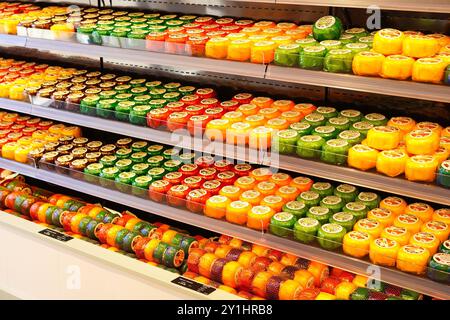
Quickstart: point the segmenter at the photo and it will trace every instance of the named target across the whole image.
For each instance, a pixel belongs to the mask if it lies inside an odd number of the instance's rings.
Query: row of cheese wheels
[[[342,25],[337,17],[325,16],[315,22],[314,26],[284,22],[278,23],[268,20],[256,22],[248,19],[218,18],[207,16],[184,15],[121,11],[112,9],[82,8],[74,11],[68,8],[51,6],[42,10],[31,4],[19,5],[3,4],[0,14],[0,32],[16,34],[18,25],[22,27],[53,30],[57,38],[66,38],[77,29],[79,42],[103,44],[99,36],[126,37],[133,39],[148,39],[147,50],[164,51],[169,53],[184,54],[257,63],[269,63],[273,61],[280,65],[294,66],[298,64],[303,68],[325,69],[332,72],[353,72],[360,75],[381,75],[389,78],[406,79],[412,76],[414,81],[441,82],[444,76],[444,69],[448,64],[449,38],[442,34],[423,35],[421,32],[411,31],[402,32],[395,29],[384,29],[370,34],[362,28],[354,28],[343,31]],[[383,54],[388,56],[385,66]],[[355,59],[352,70],[352,58],[356,54]],[[420,58],[416,63],[412,58]],[[117,40],[114,45],[121,46]],[[356,46],[346,48],[348,44]],[[374,52],[369,51],[374,46]]]
[[[119,214],[111,212],[97,205],[89,204],[79,199],[60,194],[52,194],[25,184],[22,178],[2,183],[2,204],[8,208],[5,212],[18,215],[23,218],[34,221],[42,225],[51,226],[74,237],[100,244],[107,249],[136,257],[152,265],[162,263],[164,267],[172,271],[174,266],[180,267],[178,258],[186,252],[188,258],[185,275],[205,284],[212,285],[245,298],[294,299],[358,299],[357,293],[371,284],[365,277],[359,276],[334,268],[330,269],[324,265],[306,260],[265,247],[244,242],[236,238],[222,236],[217,240],[212,240],[199,236],[193,238],[180,231],[165,224],[157,223],[152,224],[142,220],[129,213]],[[390,292],[384,284],[379,285],[387,294],[381,295],[383,299],[402,299],[420,298],[419,294],[391,286]],[[198,258],[206,254],[217,255],[219,262],[214,256],[215,266],[208,275],[203,266],[207,262],[203,262],[201,275],[195,274],[199,266]],[[142,243],[151,243],[155,245],[158,252],[150,255],[149,250],[142,248]],[[188,238],[190,243],[184,248],[178,250],[170,245],[185,242]],[[238,280],[244,290],[236,291],[237,285]],[[381,292],[379,288],[372,287],[366,290]],[[232,274],[236,275],[237,280],[233,280]],[[206,255],[202,260],[208,260]],[[78,211],[71,212],[65,209]],[[244,270],[241,265],[248,268]],[[136,255],[130,254],[134,251]]]
[[[263,168],[253,169],[248,165],[237,165],[233,168],[231,164],[222,161],[220,165],[216,165],[213,158],[201,157],[193,164],[180,165],[177,173],[169,172],[159,177],[152,176],[156,180],[149,185],[149,195],[151,199],[160,202],[166,200],[170,206],[185,206],[192,211],[202,213],[208,216],[220,219],[224,218],[233,223],[244,224],[251,228],[258,229],[267,229],[271,221],[275,224],[277,219],[286,219],[285,215],[274,215],[286,207],[293,206],[291,202],[297,199],[302,202],[309,218],[313,218],[321,222],[340,222],[337,218],[331,221],[332,208],[337,212],[342,210],[356,214],[352,201],[344,206],[337,203],[338,209],[332,206],[316,207],[325,196],[333,194],[333,187],[327,183],[319,183],[313,184],[310,179],[302,177],[292,179],[289,175],[282,173],[273,174],[270,170]],[[368,220],[364,219],[356,223],[355,228],[360,228],[355,231],[382,230],[382,224],[378,220],[385,222],[394,218],[391,213],[377,210],[371,212]],[[448,227],[445,222],[428,222],[433,210],[426,204],[414,204],[407,207],[412,212],[417,211],[416,215],[422,215],[417,208],[425,207],[425,211],[431,214],[422,214],[428,232],[435,233],[442,233],[439,238],[448,237]],[[196,189],[184,183],[185,179],[191,180],[198,175],[208,186],[213,184],[215,188],[202,188]],[[343,239],[345,231],[339,239],[324,241],[321,246],[331,249],[338,247]],[[358,219],[367,217],[367,208],[374,209],[378,204],[377,200],[373,206],[368,200],[367,205],[355,203],[355,206],[362,206],[363,215],[358,215]],[[397,216],[395,227],[400,227],[401,219],[408,221],[410,214]],[[448,214],[446,209],[436,211],[436,216],[440,217]],[[291,214],[288,220],[293,222],[291,228],[296,221]],[[347,252],[351,252],[352,246],[346,243]],[[340,203],[345,204],[340,198],[335,196]],[[326,225],[319,228],[330,228],[333,226]],[[309,242],[298,236],[299,241]],[[422,267],[417,273],[425,272]],[[358,198],[364,199],[361,192]],[[312,184],[313,191],[308,191]],[[299,234],[305,231],[299,229]],[[434,237],[432,244],[436,242]],[[213,168],[218,167],[220,171]]]
[[[11,113],[0,111],[0,145],[2,157],[24,163],[28,162],[28,155],[33,149],[41,148],[47,143],[65,139],[65,137],[81,136],[81,129],[76,126],[68,126],[48,120],[44,120],[39,118],[35,118],[25,115],[20,115],[16,113]]]
[[[134,106],[144,110],[140,117],[140,112],[131,110],[129,118],[133,123],[145,122],[152,127],[158,127],[163,124],[173,131],[187,127],[192,134],[203,134],[211,140],[220,140],[235,144],[247,144],[252,148],[268,148],[273,144],[273,150],[308,158],[320,158],[327,163],[340,164],[347,163],[351,166],[363,170],[367,170],[376,167],[379,172],[392,176],[396,176],[405,173],[408,180],[434,182],[439,167],[439,176],[445,176],[445,165],[440,168],[442,162],[448,158],[449,134],[447,128],[443,129],[438,124],[429,122],[416,122],[408,117],[395,117],[389,120],[385,116],[378,114],[365,115],[355,110],[343,110],[339,112],[333,107],[316,107],[310,104],[296,104],[290,100],[273,100],[267,97],[254,97],[250,94],[239,94],[234,96],[232,100],[219,104],[214,90],[205,88],[192,91],[193,95],[181,96],[181,84],[177,84],[179,92],[172,91],[168,94],[178,94],[179,101],[170,106],[163,103],[162,107],[145,109],[142,105]],[[44,77],[71,77],[77,72],[76,78],[84,78],[84,81],[101,81],[102,75],[96,72],[90,73],[53,67],[45,69]],[[130,78],[119,81],[131,84],[131,92],[136,89],[148,90],[144,87],[145,79],[137,82]],[[17,69],[24,65],[25,61],[17,62],[6,60],[2,62],[7,67]],[[118,99],[103,100],[89,95],[80,101],[82,107],[84,99],[94,100],[94,106],[102,101],[111,102]],[[110,107],[102,104],[102,113],[110,113]],[[120,94],[132,98],[133,94]],[[442,185],[446,186],[446,179],[442,179]],[[161,90],[166,91],[165,87],[160,84]],[[118,97],[117,93],[107,98]],[[30,79],[39,82],[43,80]],[[81,96],[89,94],[85,92]],[[140,94],[136,98],[144,96]]]

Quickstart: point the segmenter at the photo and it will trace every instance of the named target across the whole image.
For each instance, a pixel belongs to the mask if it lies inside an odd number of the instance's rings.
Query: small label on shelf
[[[189,289],[196,291],[205,295],[208,295],[215,291],[216,289],[212,287],[207,286],[187,278],[181,276],[171,281],[171,282]]]
[[[47,236],[60,241],[65,242],[66,242],[73,239],[73,237],[69,236],[54,230],[46,228],[40,231],[39,232],[39,233]]]

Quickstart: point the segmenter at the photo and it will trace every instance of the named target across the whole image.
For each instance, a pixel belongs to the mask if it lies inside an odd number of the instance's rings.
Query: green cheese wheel
[[[294,239],[300,242],[307,243],[313,242],[315,238],[320,225],[319,221],[313,218],[305,217],[306,218],[301,218],[295,223],[294,228]]]
[[[371,192],[360,192],[357,197],[356,202],[359,202],[365,204],[369,210],[369,211],[373,209],[378,207],[380,202],[380,198],[378,194]]]
[[[289,213],[293,214],[297,219],[301,218],[305,216],[308,210],[308,206],[302,201],[291,201],[283,205],[282,210]]]
[[[429,262],[429,266],[427,269],[427,273],[428,277],[435,281],[446,283],[450,283],[450,254],[448,253],[441,252],[433,255]]]
[[[317,234],[319,243],[322,248],[329,250],[333,250],[339,248],[346,233],[346,229],[338,224],[330,223],[322,225],[319,229]]]
[[[356,219],[357,220],[359,220],[366,217],[369,210],[365,204],[358,202],[349,202],[344,206],[343,211],[351,213]]]
[[[343,200],[340,197],[332,195],[329,195],[321,199],[320,206],[325,207],[329,209],[334,213],[341,211],[342,207],[345,205]]]
[[[272,233],[281,237],[286,237],[290,235],[291,234],[291,230],[294,226],[294,225],[297,220],[293,214],[286,212],[279,212],[272,216],[269,229]]]
[[[367,300],[369,297],[369,289],[365,288],[359,287],[350,295],[350,300]]]
[[[313,206],[318,206],[320,202],[321,198],[320,199],[320,194],[314,191],[304,191],[298,196],[296,200],[302,202],[309,208]]]
[[[347,212],[338,212],[334,214],[333,214],[329,220],[330,223],[338,224],[345,228],[347,232],[350,232],[353,228],[354,224],[356,223],[356,219],[351,213]]]
[[[310,207],[306,215],[308,217],[318,220],[321,225],[324,224],[328,223],[329,220],[332,212],[327,208],[318,206],[312,206],[314,207]]]
[[[314,192],[318,193],[321,198],[325,198],[324,197],[333,195],[333,187],[330,183],[326,182],[315,182],[311,187],[310,191],[314,191]]]
[[[355,186],[347,184],[341,184],[334,189],[334,195],[338,196],[339,197],[346,203],[355,201],[358,194],[358,190]]]
[[[341,21],[338,17],[332,16],[324,16],[319,19],[314,23],[313,28],[313,35],[314,39],[318,41],[329,40],[336,40],[340,38],[343,31],[343,26]]]

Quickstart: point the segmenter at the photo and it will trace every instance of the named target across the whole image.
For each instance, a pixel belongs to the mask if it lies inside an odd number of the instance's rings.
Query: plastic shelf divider
[[[425,100],[450,103],[449,87],[445,85],[431,84],[408,81],[402,81],[371,77],[366,77],[347,74],[331,73],[320,71],[315,71],[296,68],[291,68],[269,65],[266,72],[266,79],[285,82],[305,84],[316,86],[322,86],[341,89],[372,93],[386,95]]]

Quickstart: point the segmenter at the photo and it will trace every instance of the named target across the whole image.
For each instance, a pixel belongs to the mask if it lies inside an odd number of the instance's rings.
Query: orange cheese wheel
[[[325,265],[315,261],[311,261],[311,262],[308,267],[307,271],[312,274],[314,278],[314,282],[315,286],[319,287],[323,280],[329,276],[329,270],[328,266]]]
[[[406,214],[410,214],[418,217],[422,222],[426,222],[430,220],[431,220],[434,211],[432,207],[427,204],[423,203],[413,203],[411,204],[410,204],[406,207],[405,212]]]
[[[398,197],[390,196],[391,197],[384,198],[380,203],[380,208],[382,208],[390,210],[396,216],[404,213],[406,209],[407,205],[407,203],[403,199]]]
[[[393,225],[397,227],[403,227],[409,231],[412,234],[419,232],[421,228],[422,224],[421,220],[416,216],[415,215],[408,214],[404,214],[397,216],[396,219],[395,218]]]

